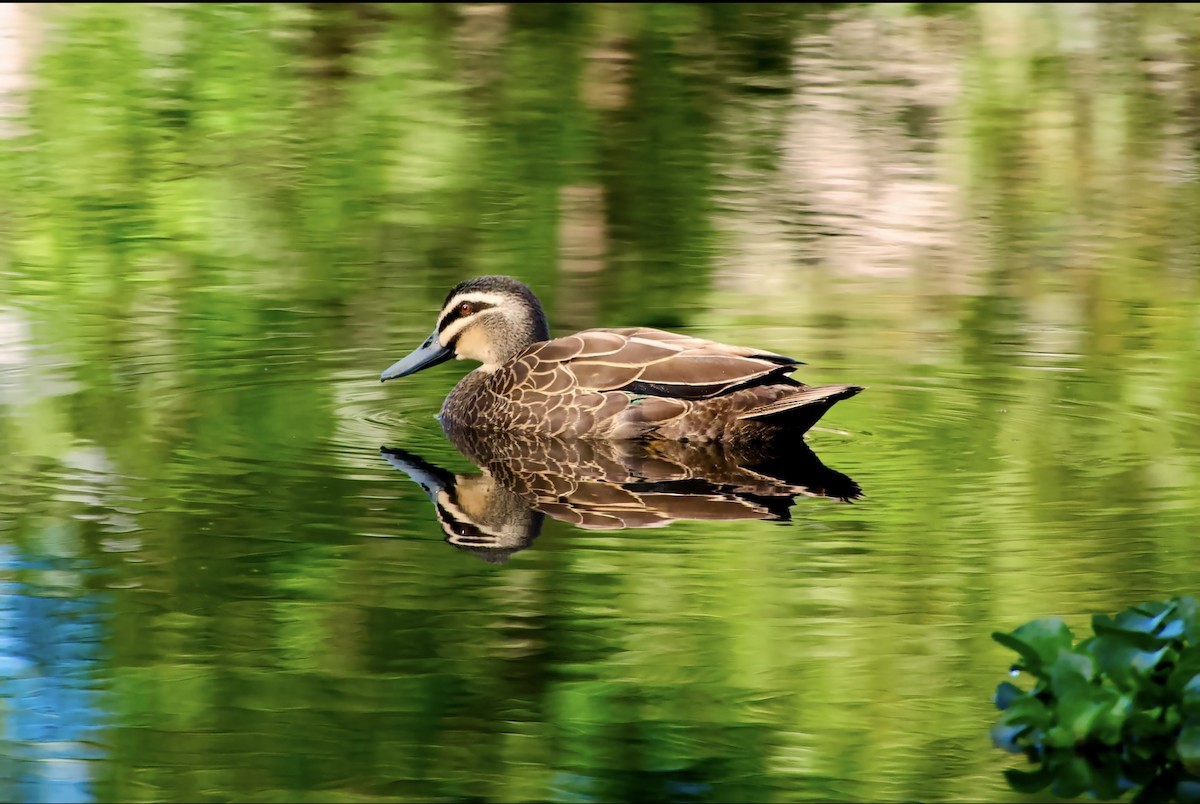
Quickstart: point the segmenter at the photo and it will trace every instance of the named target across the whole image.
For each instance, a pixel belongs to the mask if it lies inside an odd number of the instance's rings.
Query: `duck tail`
[[[864,390],[861,386],[838,384],[800,388],[794,393],[766,404],[749,409],[738,416],[739,420],[756,420],[768,424],[805,431],[812,427],[836,402],[852,397]]]

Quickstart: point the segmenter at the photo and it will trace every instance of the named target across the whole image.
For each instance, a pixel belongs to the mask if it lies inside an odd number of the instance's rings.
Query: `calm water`
[[[2,8],[0,16],[0,609],[0,799],[11,801],[1021,801],[1000,775],[1019,762],[991,747],[992,692],[1013,659],[989,634],[1053,614],[1085,633],[1090,614],[1188,592],[1200,585],[1200,12],[1188,5],[633,6],[113,5]],[[595,473],[568,447],[544,453],[594,497],[532,512],[519,491],[551,471],[455,447],[433,416],[465,366],[453,363],[383,386],[378,373],[425,338],[446,290],[460,279],[495,271],[522,277],[542,296],[556,330],[650,324],[801,357],[804,381],[868,385],[825,417],[793,477],[756,487],[720,456],[592,456]],[[630,494],[619,517],[595,500]]]

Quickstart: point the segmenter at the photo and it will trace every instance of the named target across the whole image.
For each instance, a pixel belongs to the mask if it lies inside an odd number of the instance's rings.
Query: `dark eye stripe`
[[[460,318],[464,317],[460,309],[462,302],[459,302],[441,321],[438,326],[438,331],[442,332],[452,323]],[[473,309],[472,314],[474,314],[495,306],[495,305],[487,302],[466,300],[471,304]]]

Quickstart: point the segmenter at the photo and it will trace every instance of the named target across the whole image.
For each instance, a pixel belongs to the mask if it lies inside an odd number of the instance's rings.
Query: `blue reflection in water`
[[[90,802],[96,800],[93,775],[103,754],[97,739],[106,717],[97,680],[105,627],[101,595],[84,588],[79,558],[41,557],[32,561],[10,545],[0,545],[0,572],[10,579],[18,573],[35,580],[52,572],[67,573],[55,579],[71,580],[70,585],[0,580],[0,711],[3,717],[0,733],[0,800],[15,802]]]

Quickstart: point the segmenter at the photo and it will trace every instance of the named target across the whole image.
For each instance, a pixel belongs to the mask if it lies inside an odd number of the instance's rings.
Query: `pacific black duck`
[[[483,364],[465,376],[447,396],[440,413],[443,423],[482,430],[515,431],[570,438],[643,439],[738,442],[806,432],[834,404],[864,390],[851,384],[807,386],[789,376],[801,362],[786,356],[650,328],[591,329],[551,340],[544,310],[534,293],[524,284],[507,276],[486,276],[462,282],[447,294],[434,331],[419,348],[381,373],[381,381],[403,377],[453,358],[477,360]]]

